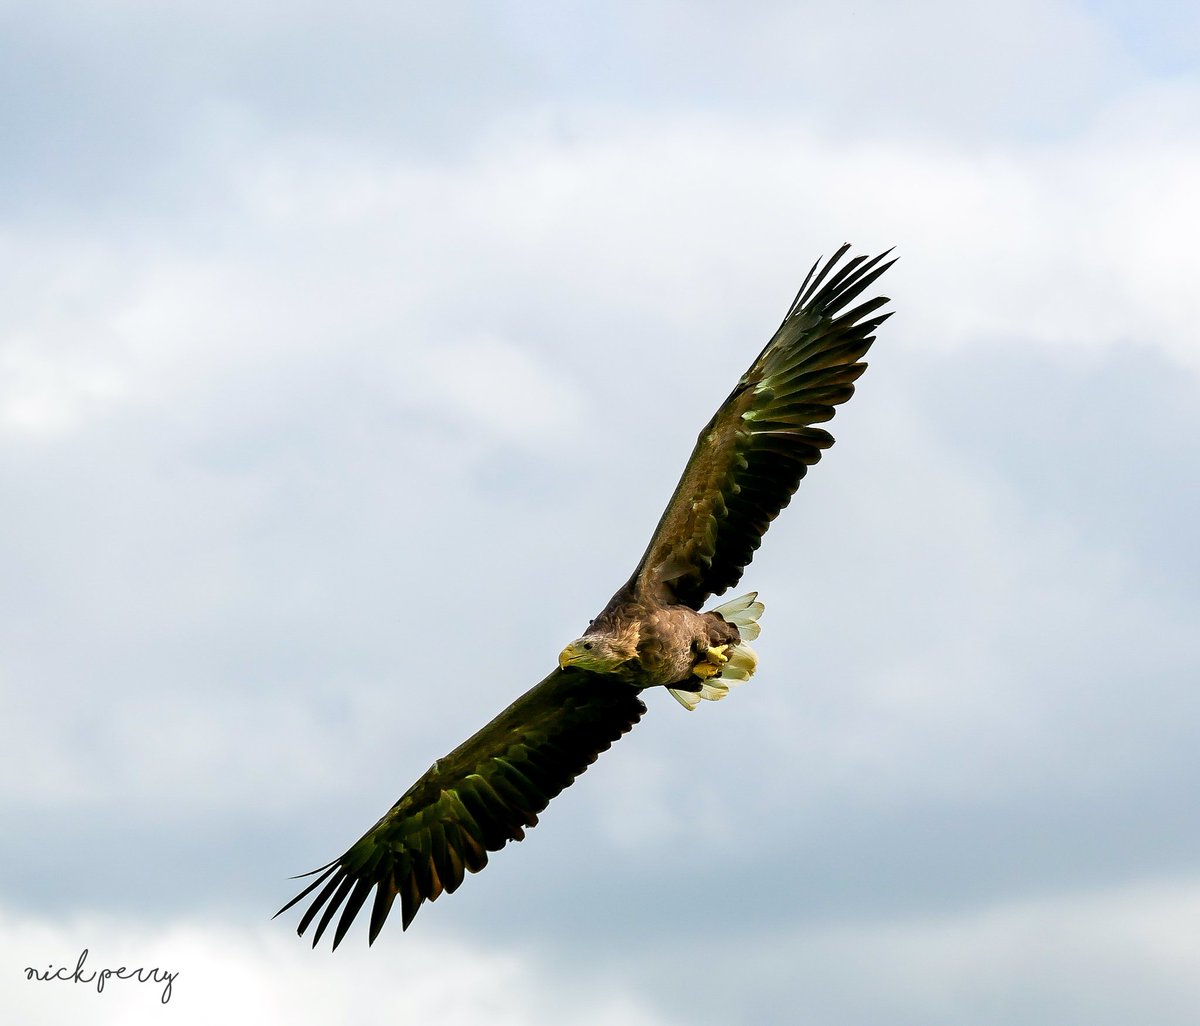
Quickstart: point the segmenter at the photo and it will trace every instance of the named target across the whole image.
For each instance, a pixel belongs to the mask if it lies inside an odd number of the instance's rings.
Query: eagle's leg
[[[719,667],[728,662],[728,657],[725,653],[729,647],[728,643],[713,647],[708,647],[705,654],[709,661]]]

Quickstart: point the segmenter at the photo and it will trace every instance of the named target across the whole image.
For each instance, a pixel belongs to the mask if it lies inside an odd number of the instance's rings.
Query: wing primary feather
[[[296,876],[290,879],[301,879],[305,877],[322,874],[289,901],[274,914],[272,920],[287,911],[302,900],[314,890],[322,885],[331,873],[335,873],[339,866],[339,860],[334,861],[316,869]]]
[[[325,904],[329,898],[340,885],[342,877],[342,870],[340,865],[336,865],[330,870],[328,882],[312,903],[299,922],[297,932],[302,935],[312,920]],[[327,877],[322,877],[321,882],[325,881]]]
[[[836,306],[831,307],[831,312],[844,307],[881,276],[895,261],[893,260],[878,266],[890,250],[867,261],[865,257],[860,257],[847,263],[829,282],[824,290],[828,295],[830,300],[836,302]]]
[[[373,944],[387,919],[393,903],[398,893],[392,879],[389,877],[379,882],[372,910],[369,928],[368,944]]]
[[[794,316],[804,306],[808,303],[831,269],[850,248],[850,244],[845,242],[824,265],[815,279],[814,275],[823,258],[819,258],[815,263],[801,286],[785,319],[785,323]]]
[[[825,282],[827,277],[842,257],[850,248],[849,244],[844,244],[824,265],[798,304],[797,313],[815,304],[823,292],[827,292],[831,290],[830,284]],[[855,257],[849,263],[850,270],[862,262],[863,257]]]
[[[865,275],[852,286],[838,295],[836,311],[840,311],[856,299],[888,269],[896,261],[891,261],[877,268],[869,274]],[[890,301],[889,297],[878,296],[839,316],[835,323],[852,323]]]
[[[332,949],[336,950],[365,901],[371,890],[376,884],[374,877],[364,876],[357,881],[352,892],[347,899],[334,934]]]
[[[780,326],[780,331],[794,315],[801,305],[801,301],[813,277],[824,258],[820,256],[814,263],[803,280],[787,310]],[[839,253],[843,252],[847,246],[843,246]]]
[[[401,887],[402,930],[407,930],[416,914],[423,899],[418,889],[415,876],[408,876]]]
[[[863,256],[853,258],[840,268],[825,284],[820,293],[812,297],[812,302],[815,307],[823,297],[825,303],[831,304],[840,301],[843,289],[847,282],[853,281],[856,273],[867,258]],[[815,312],[826,312],[829,308],[822,305],[822,309]]]
[[[325,910],[318,924],[312,943],[314,948],[318,942],[347,895],[354,885],[355,881],[351,875],[344,875],[339,880],[337,889],[328,900]]]

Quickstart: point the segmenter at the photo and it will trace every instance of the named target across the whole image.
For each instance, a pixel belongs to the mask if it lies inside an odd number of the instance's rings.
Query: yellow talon
[[[703,658],[697,662],[693,668],[693,674],[703,680],[707,680],[720,674],[724,664],[728,663],[728,657],[725,653],[729,647],[728,644],[707,648]]]

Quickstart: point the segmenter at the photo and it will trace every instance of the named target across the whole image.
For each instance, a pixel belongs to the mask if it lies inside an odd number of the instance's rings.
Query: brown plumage
[[[374,889],[369,938],[373,942],[398,897],[405,930],[423,902],[458,888],[466,873],[482,870],[489,853],[523,837],[546,805],[647,711],[638,692],[650,686],[665,686],[689,709],[701,699],[717,700],[753,673],[756,661],[746,642],[756,637],[762,607],[753,593],[704,613],[701,604],[737,583],[771,521],[786,506],[808,469],[834,441],[821,427],[852,394],[877,327],[890,315],[876,313],[888,300],[878,297],[850,306],[892,263],[857,256],[838,266],[849,247],[844,245],[827,263],[813,267],[778,330],[700,434],[695,449],[635,571],[581,636],[562,650],[558,668],[458,748],[434,764],[367,833],[339,858],[314,872],[317,878],[276,915],[317,891],[297,930],[302,934],[315,920],[314,947],[336,916],[335,948]]]
[[[697,665],[706,663],[708,650],[723,645],[737,645],[741,639],[738,629],[716,612],[703,613],[683,605],[665,603],[658,593],[643,591],[634,583],[620,590],[592,623],[584,636],[566,647],[560,657],[560,667],[575,666],[610,675],[638,687],[673,685],[687,691]]]

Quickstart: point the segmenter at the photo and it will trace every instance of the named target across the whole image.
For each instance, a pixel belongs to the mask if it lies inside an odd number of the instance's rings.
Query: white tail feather
[[[668,692],[688,711],[693,711],[697,706],[701,700],[699,694],[668,688]]]
[[[712,610],[738,629],[742,641],[753,641],[759,636],[760,630],[757,619],[765,610],[763,603],[757,600],[757,592],[751,592],[730,601]]]

